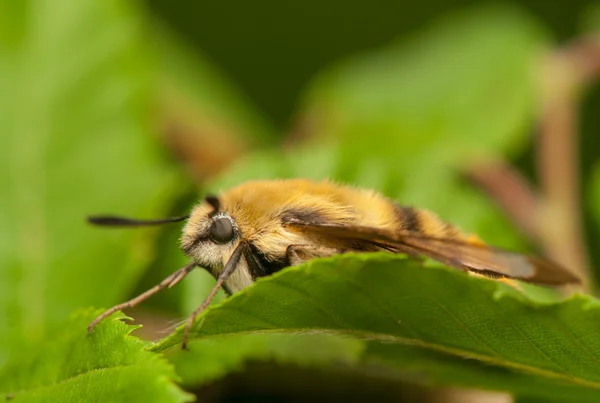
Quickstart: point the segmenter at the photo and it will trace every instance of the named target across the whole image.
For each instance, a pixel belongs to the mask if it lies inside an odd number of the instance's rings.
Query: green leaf
[[[339,139],[345,158],[351,160],[361,154],[388,160],[401,169],[417,168],[424,164],[423,156],[429,166],[433,160],[455,164],[464,163],[464,158],[522,149],[539,103],[537,71],[547,40],[537,23],[519,10],[508,6],[486,6],[450,14],[420,32],[409,41],[401,41],[342,63],[324,74],[316,81],[308,95],[304,112],[310,122],[318,122],[316,136]]]
[[[600,398],[600,350],[594,341],[600,337],[600,303],[592,297],[577,296],[560,303],[544,304],[527,299],[510,287],[492,280],[470,277],[456,270],[438,267],[424,267],[418,262],[390,254],[343,255],[328,259],[314,260],[304,265],[286,269],[270,277],[259,280],[254,285],[206,312],[191,329],[191,338],[200,340],[233,335],[263,333],[316,333],[342,335],[374,343],[417,349],[437,365],[450,358],[459,359],[462,366],[473,372],[489,365],[497,376],[475,378],[472,386],[496,390],[521,391],[524,375],[532,382],[545,386],[544,390],[531,390],[531,395],[572,394],[587,400]],[[464,370],[453,372],[454,365],[447,365],[427,374],[434,382],[455,383]],[[179,328],[175,333],[152,347],[157,352],[180,344],[183,328]],[[386,354],[386,358],[402,368],[406,360],[402,354]],[[504,371],[509,375],[498,378]]]
[[[15,402],[43,402],[47,401],[64,402],[128,402],[133,401],[156,402],[177,402],[192,401],[193,397],[185,393],[173,383],[177,378],[171,365],[161,355],[144,350],[146,343],[128,334],[137,327],[127,325],[120,321],[123,315],[117,315],[99,324],[92,334],[87,333],[87,326],[99,312],[88,311],[74,314],[49,341],[41,344],[33,350],[23,352],[12,360],[0,373],[0,393],[10,397]]]
[[[168,357],[175,366],[178,374],[182,377],[182,383],[187,386],[196,387],[222,377],[232,372],[242,371],[248,361],[266,361],[316,367],[326,367],[333,363],[351,366],[360,363],[364,346],[361,341],[333,335],[323,335],[319,334],[311,335],[294,336],[279,334],[252,334],[217,337],[194,341],[189,351],[174,349],[168,352]]]
[[[158,216],[172,197],[178,184],[171,168],[165,166],[152,133],[152,100],[153,72],[137,9],[125,0],[58,2],[47,0],[19,1],[20,7],[7,7],[4,17],[12,22],[0,31],[0,189],[0,200],[0,367],[19,344],[44,340],[49,332],[76,308],[92,305],[105,306],[123,298],[152,256],[151,243],[156,231],[106,231],[86,225],[85,218],[88,214],[113,213],[151,217]]]
[[[546,378],[490,365],[486,363],[479,363],[459,357],[417,347],[368,342],[364,357],[364,365],[387,366],[390,375],[395,374],[401,378],[430,385],[449,385],[467,388],[502,391],[507,389],[516,396],[541,398],[549,402],[565,402],[569,401],[588,402],[597,402],[598,393],[588,391],[577,385],[564,383],[551,378]]]
[[[595,2],[590,2],[584,6],[582,11],[580,12],[579,19],[580,30],[585,34],[595,34],[600,28],[600,2],[594,1]]]
[[[600,225],[600,163],[596,163],[594,167],[589,184],[590,188],[589,193],[589,201],[587,204],[593,217],[595,220],[596,225]]]

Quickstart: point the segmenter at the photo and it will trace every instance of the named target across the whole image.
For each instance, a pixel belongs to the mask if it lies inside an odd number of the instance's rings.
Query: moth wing
[[[392,231],[371,227],[325,223],[309,223],[291,220],[283,224],[300,231],[310,232],[339,238],[363,240],[382,244],[390,249],[396,248],[401,252],[408,250],[435,260],[458,269],[477,272],[488,275],[497,275],[544,284],[555,285],[580,282],[580,280],[567,270],[555,263],[541,258],[529,256],[485,245],[473,244],[459,240],[432,237],[420,233],[405,231]]]

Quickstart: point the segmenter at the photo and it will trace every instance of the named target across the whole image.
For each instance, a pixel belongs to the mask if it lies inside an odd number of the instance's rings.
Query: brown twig
[[[229,166],[251,147],[250,135],[246,133],[234,123],[220,119],[212,113],[195,104],[191,101],[174,86],[166,85],[162,88],[159,120],[159,124],[162,128],[162,138],[166,145],[184,165],[196,183],[201,184],[222,171]]]
[[[565,48],[551,55],[542,66],[542,100],[540,132],[537,146],[538,169],[543,202],[539,216],[540,233],[543,237],[543,243],[553,258],[574,270],[583,279],[583,288],[588,291],[592,283],[587,249],[583,229],[580,195],[580,186],[577,107],[579,89],[596,79],[600,73],[600,35],[592,35],[576,41]]]
[[[542,106],[540,116],[540,130],[537,148],[538,172],[541,189],[539,196],[523,177],[505,161],[496,161],[473,167],[467,172],[467,177],[485,191],[507,214],[523,232],[542,246],[546,254],[573,270],[583,281],[582,288],[589,291],[592,283],[580,209],[580,188],[577,110],[577,93],[580,88],[600,76],[600,35],[591,35],[575,42],[570,46],[551,55],[542,66]],[[511,401],[510,397],[502,394],[486,396],[475,390],[476,399]],[[468,398],[468,392],[462,391],[456,395],[461,402]],[[444,400],[452,401],[452,394],[445,393]]]
[[[586,35],[573,42],[568,46],[557,53],[565,59],[569,60],[573,67],[571,74],[577,79],[579,86],[587,85],[600,77],[600,32],[597,33]]]
[[[541,82],[542,100],[540,115],[540,130],[537,146],[538,171],[540,186],[539,195],[517,171],[503,161],[496,161],[473,167],[467,173],[468,178],[485,191],[500,206],[522,231],[539,244],[550,257],[570,268],[583,280],[583,288],[588,291],[592,283],[580,209],[580,188],[577,110],[578,93],[581,88],[600,76],[600,35],[591,35],[582,38],[549,56],[542,64]]]
[[[534,213],[537,209],[539,201],[538,195],[530,185],[525,177],[504,160],[498,159],[473,166],[466,173],[466,177],[490,196],[524,234],[537,242],[540,238],[538,224]]]

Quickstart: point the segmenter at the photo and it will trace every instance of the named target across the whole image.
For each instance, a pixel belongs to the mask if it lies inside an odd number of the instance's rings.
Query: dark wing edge
[[[326,223],[310,223],[293,220],[287,220],[283,225],[294,230],[347,239],[357,239],[387,245],[391,251],[396,245],[398,252],[404,252],[408,249],[416,253],[430,258],[457,269],[476,272],[486,275],[493,274],[539,284],[552,285],[561,285],[582,282],[579,278],[561,265],[546,259],[510,251],[486,245],[473,244],[459,240],[432,237],[424,234],[406,231],[390,231],[372,227]]]

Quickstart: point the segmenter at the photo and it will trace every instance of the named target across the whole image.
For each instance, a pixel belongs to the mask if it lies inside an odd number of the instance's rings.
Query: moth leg
[[[233,252],[217,279],[217,281],[203,302],[189,317],[184,331],[182,343],[182,349],[187,349],[187,347],[189,332],[197,316],[205,310],[209,306],[217,292],[222,287],[225,282],[236,270],[244,251],[247,247],[246,242],[241,242]]]
[[[290,265],[294,266],[315,258],[327,257],[343,253],[349,251],[349,249],[328,247],[316,245],[289,245],[286,251],[286,255],[289,261]]]
[[[155,294],[166,288],[170,288],[178,283],[190,272],[195,268],[196,263],[194,262],[187,265],[173,273],[157,285],[136,297],[126,302],[116,305],[100,314],[88,327],[88,332],[91,333],[96,325],[101,321],[115,312],[124,309],[133,307],[154,295]]]

